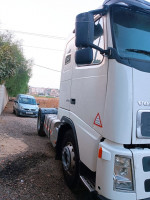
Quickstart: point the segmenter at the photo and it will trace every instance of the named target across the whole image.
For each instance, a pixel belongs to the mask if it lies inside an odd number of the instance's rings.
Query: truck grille
[[[145,188],[145,192],[150,192],[150,179],[145,180],[145,184],[144,182]]]
[[[143,112],[141,116],[141,135],[146,137],[150,137],[150,112]]]
[[[145,172],[149,172],[150,170],[150,156],[146,157],[145,156],[142,160],[143,166],[143,171]]]
[[[137,137],[140,138],[150,138],[150,110],[139,110],[137,114]]]
[[[146,172],[150,172],[150,156],[146,156],[148,157],[143,157],[142,161],[143,167],[143,171]],[[145,190],[145,192],[150,192],[150,179],[146,179],[144,182]]]

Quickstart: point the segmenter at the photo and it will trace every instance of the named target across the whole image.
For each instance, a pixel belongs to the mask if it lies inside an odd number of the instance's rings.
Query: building
[[[31,87],[30,85],[29,90],[29,94],[35,96],[42,96],[55,97],[59,97],[59,91],[60,93],[59,89],[45,88],[35,87]]]

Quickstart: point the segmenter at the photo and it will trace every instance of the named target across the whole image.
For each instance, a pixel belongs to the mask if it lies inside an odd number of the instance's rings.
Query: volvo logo
[[[141,106],[150,106],[150,102],[146,101],[138,101],[138,105]]]

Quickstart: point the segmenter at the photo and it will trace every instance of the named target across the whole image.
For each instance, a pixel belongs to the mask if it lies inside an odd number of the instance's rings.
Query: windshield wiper
[[[150,51],[143,50],[137,49],[126,49],[126,51],[138,53],[143,54],[149,56],[150,56]]]

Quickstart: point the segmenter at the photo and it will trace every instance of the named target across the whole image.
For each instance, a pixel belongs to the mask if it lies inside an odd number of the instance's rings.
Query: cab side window
[[[95,21],[94,34],[94,41],[93,43],[103,49],[104,49],[104,40],[103,25],[103,19],[102,17],[100,18],[99,19]],[[99,64],[101,63],[103,59],[103,55],[101,54],[100,53],[98,50],[93,49],[93,60],[92,64]]]
[[[65,53],[65,65],[69,64],[71,61],[71,47],[70,42],[67,46]]]

